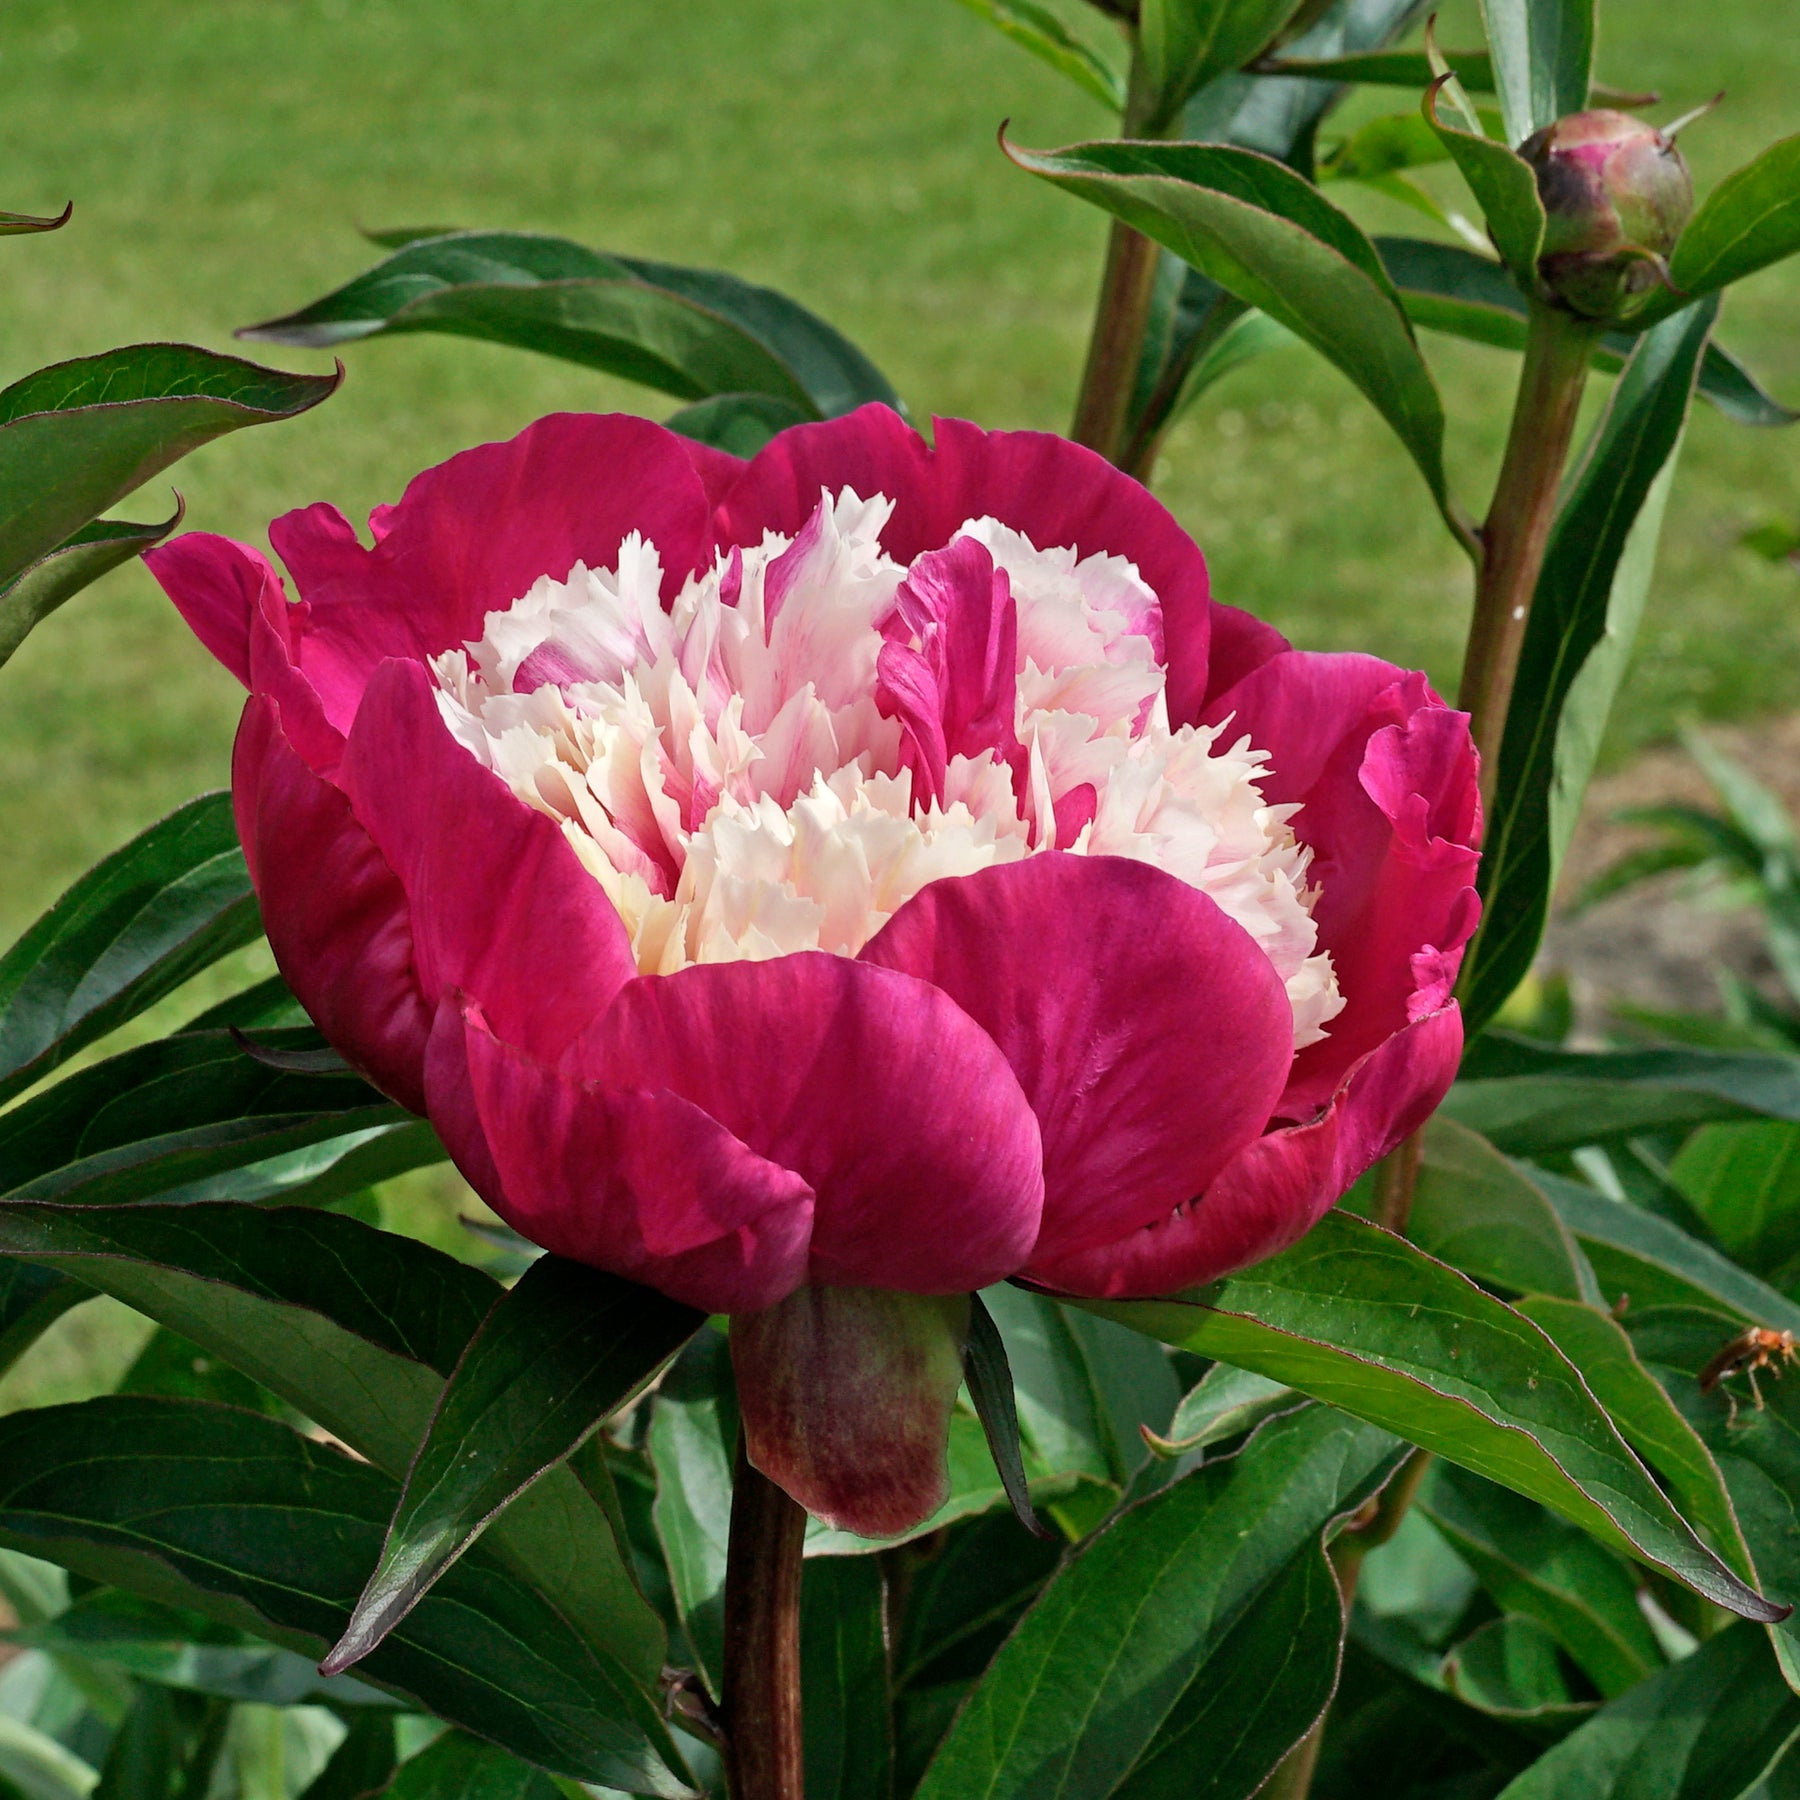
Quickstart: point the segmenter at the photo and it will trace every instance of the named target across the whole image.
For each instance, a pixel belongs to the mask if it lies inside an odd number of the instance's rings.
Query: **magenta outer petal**
[[[666,600],[711,553],[708,490],[687,441],[648,421],[620,415],[555,414],[536,422],[510,441],[472,448],[415,477],[398,503],[371,515],[375,546],[367,549],[335,508],[318,504],[274,521],[269,534],[308,607],[301,661],[336,727],[347,732],[363,688],[380,662],[390,656],[422,660],[482,634],[484,615],[519,599],[543,575],[562,580],[577,561],[610,568],[627,533],[639,530],[661,552]],[[725,473],[708,459],[706,474],[715,481]]]
[[[935,450],[886,406],[870,404],[842,418],[785,430],[758,454],[717,510],[720,540],[755,545],[766,527],[791,536],[799,532],[821,497],[847,486],[866,498],[880,492],[897,502],[883,544],[902,563],[946,545],[964,521],[988,515],[1023,533],[1040,548],[1073,547],[1083,555],[1106,552],[1130,558],[1161,601],[1168,667],[1170,715],[1177,723],[1194,717],[1205,691],[1212,609],[1206,564],[1197,546],[1146,489],[1094,453],[1055,435],[1035,432],[988,432],[959,420],[935,420]]]
[[[479,1002],[490,1025],[508,1041],[549,1062],[600,1013],[636,971],[624,925],[597,882],[585,871],[556,822],[527,806],[450,735],[439,714],[432,677],[418,663],[384,663],[370,682],[346,748],[341,783],[358,817],[398,877],[410,908],[419,988],[432,1008],[453,989]]]
[[[1109,1245],[1071,1257],[1034,1262],[1029,1276],[1055,1291],[1104,1298],[1142,1298],[1199,1286],[1277,1253],[1307,1233],[1361,1174],[1426,1121],[1453,1080],[1463,1044],[1460,1010],[1452,1003],[1402,1029],[1357,1066],[1322,1116],[1311,1123],[1270,1133],[1243,1150],[1198,1199],[1166,1219]]]
[[[1323,1040],[1300,1053],[1279,1110],[1283,1119],[1304,1120],[1329,1100],[1356,1062],[1412,1020],[1444,1003],[1479,913],[1475,885],[1480,831],[1477,764],[1465,716],[1444,706],[1422,678],[1371,657],[1288,652],[1271,658],[1209,706],[1208,722],[1232,721],[1271,757],[1262,789],[1272,802],[1302,804],[1293,829],[1315,851],[1310,877],[1320,890],[1314,913],[1321,949],[1330,952],[1346,1004]]]
[[[190,532],[145,552],[142,559],[200,641],[245,687],[250,687],[250,632],[264,589],[271,586],[280,594],[282,584],[265,557],[252,547],[213,533]]]
[[[376,1086],[413,1111],[424,1112],[423,1061],[432,1018],[417,988],[406,899],[400,884],[339,790],[309,769],[287,740],[272,702],[253,697],[241,721],[232,759],[234,806],[266,933],[283,977],[335,1048]]]
[[[905,904],[862,952],[863,961],[905,970],[949,994],[1001,1047],[1037,1117],[1044,1142],[1045,1213],[1033,1260],[1061,1257],[1102,1244],[1162,1217],[1201,1189],[1266,1126],[1292,1061],[1292,1012],[1283,987],[1268,959],[1212,899],[1160,870],[1129,859],[1053,853],[930,884]]]
[[[612,1091],[665,1089],[696,1106],[760,1156],[797,1174],[817,1197],[808,1281],[932,1293],[965,1292],[1003,1278],[1021,1267],[1037,1237],[1044,1188],[1038,1125],[999,1049],[949,997],[913,978],[817,951],[761,961],[708,964],[633,982],[562,1062],[565,1073]]]
[[[813,1192],[800,1176],[755,1154],[708,1114],[668,1090],[604,1089],[562,1075],[494,1038],[473,1008],[465,1010],[462,1068],[441,1027],[431,1060],[433,1114],[454,1153],[468,1145],[463,1095],[471,1099],[483,1146],[464,1171],[483,1178],[484,1196],[522,1233],[553,1252],[636,1279],[706,1311],[738,1312],[771,1306],[803,1280],[814,1211]]]

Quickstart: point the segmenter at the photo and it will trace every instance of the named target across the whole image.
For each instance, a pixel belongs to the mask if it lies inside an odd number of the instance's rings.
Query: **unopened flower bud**
[[[1594,109],[1566,117],[1528,137],[1518,153],[1533,167],[1548,220],[1538,270],[1549,291],[1574,311],[1591,317],[1615,320],[1631,317],[1665,278],[1665,261],[1693,210],[1690,172],[1672,138],[1651,124],[1614,110]]]

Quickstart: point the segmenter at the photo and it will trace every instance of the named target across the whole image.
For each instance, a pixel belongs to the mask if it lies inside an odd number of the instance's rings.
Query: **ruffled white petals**
[[[640,971],[665,974],[694,963],[822,950],[853,956],[924,885],[1052,848],[1146,860],[1209,894],[1261,947],[1288,987],[1298,1047],[1319,1039],[1343,1003],[1313,925],[1308,852],[1293,836],[1290,808],[1264,804],[1265,755],[1242,736],[1221,750],[1222,731],[1167,725],[1159,602],[1127,559],[1039,547],[990,518],[965,524],[1007,575],[1017,616],[1016,769],[992,753],[949,756],[941,803],[917,795],[902,763],[900,726],[877,705],[877,660],[905,571],[879,547],[892,502],[826,494],[799,536],[730,552],[662,609],[656,546],[628,537],[616,569],[542,578],[513,606],[487,616],[482,640],[433,661],[445,727],[525,802],[554,817],[625,923]]]

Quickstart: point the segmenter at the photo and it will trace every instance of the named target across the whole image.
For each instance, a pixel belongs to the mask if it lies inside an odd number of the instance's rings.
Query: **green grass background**
[[[542,228],[630,252],[728,268],[786,289],[849,332],[887,369],[915,410],[1054,429],[1067,423],[1103,235],[1101,217],[1012,169],[994,146],[999,121],[1038,145],[1106,131],[1101,110],[949,0],[11,0],[0,23],[0,207],[44,212],[75,199],[75,222],[56,236],[0,243],[0,377],[130,340],[171,337],[226,348],[232,328],[307,301],[373,260],[355,225],[446,223]],[[1232,376],[1173,436],[1157,487],[1209,554],[1219,595],[1267,616],[1307,647],[1372,647],[1454,682],[1468,577],[1398,446],[1344,380],[1298,348]],[[223,782],[238,697],[136,565],[111,577],[37,632],[0,684],[0,931],[9,937],[82,867],[185,795]],[[668,409],[658,397],[545,359],[451,340],[416,338],[351,347],[343,392],[307,418],[226,439],[178,467],[191,524],[258,540],[270,515],[324,496],[358,517],[422,466],[557,407]],[[1614,738],[1623,747],[1657,737],[1690,712],[1726,717],[1794,704],[1800,578],[1734,547],[1745,526],[1799,510],[1800,434],[1745,431],[1702,409],[1690,435],[1648,628]],[[1668,114],[1725,87],[1730,100],[1687,140],[1703,189],[1773,136],[1800,127],[1800,36],[1788,0],[1714,0],[1705,7],[1613,0],[1603,24],[1602,76],[1663,91]],[[1427,345],[1450,397],[1453,470],[1462,493],[1480,502],[1496,459],[1514,367],[1506,355],[1435,339]],[[1799,264],[1749,283],[1729,300],[1724,335],[1788,398],[1800,398]],[[1372,227],[1410,230],[1415,217],[1374,198],[1351,199]],[[1477,41],[1471,5],[1445,16],[1449,43]],[[152,517],[167,495],[159,485],[126,510]],[[1359,100],[1364,112],[1408,105],[1396,91]],[[328,358],[275,351],[268,359],[316,369]]]

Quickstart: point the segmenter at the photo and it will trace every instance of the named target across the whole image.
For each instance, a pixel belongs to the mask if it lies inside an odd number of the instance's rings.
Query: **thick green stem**
[[[781,1489],[753,1467],[740,1439],[736,1460],[725,1586],[723,1726],[730,1800],[804,1800],[800,1650],[800,1595],[806,1512]]]
[[[1126,447],[1130,409],[1150,314],[1160,253],[1159,246],[1120,220],[1113,222],[1087,358],[1070,435],[1074,440],[1117,462]],[[1120,137],[1132,140],[1149,134],[1153,98],[1145,84],[1134,31],[1128,28],[1132,49],[1127,102],[1121,124]]]
[[[1481,785],[1484,807],[1491,807],[1507,713],[1591,356],[1601,327],[1565,311],[1532,301],[1525,356],[1503,464],[1483,531],[1474,610],[1459,692],[1459,704],[1471,714],[1473,737],[1482,759]]]

